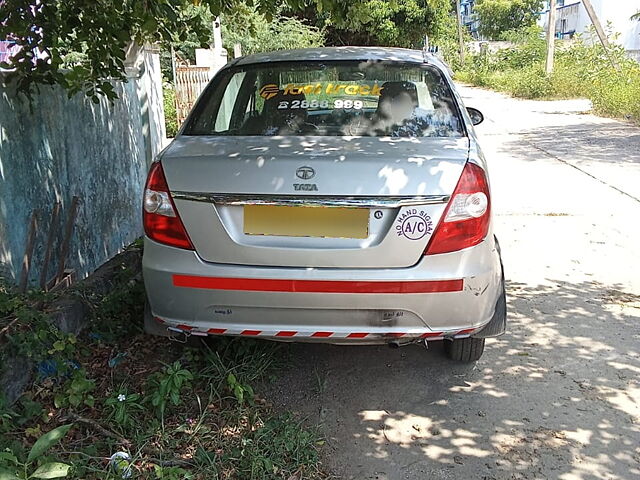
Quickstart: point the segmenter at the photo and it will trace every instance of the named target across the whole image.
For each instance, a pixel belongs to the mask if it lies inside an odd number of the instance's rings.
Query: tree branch
[[[132,444],[132,442],[125,438],[107,429],[94,420],[80,416],[74,413],[69,413],[63,421],[69,420],[75,422],[82,423],[91,427],[100,433],[105,436],[116,440],[129,448]]]

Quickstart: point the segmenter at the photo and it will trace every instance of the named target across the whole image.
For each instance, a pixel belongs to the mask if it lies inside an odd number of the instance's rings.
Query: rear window
[[[380,136],[403,137],[463,137],[462,123],[450,88],[441,71],[431,66],[379,61],[353,62],[338,62],[274,63],[227,69],[218,80],[209,85],[194,110],[183,132],[188,135],[263,136]]]

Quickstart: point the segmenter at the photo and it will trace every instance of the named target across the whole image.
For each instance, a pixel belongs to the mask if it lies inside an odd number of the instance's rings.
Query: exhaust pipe
[[[394,340],[390,341],[386,344],[392,349],[395,349],[406,346],[416,344],[424,343],[425,347],[427,347],[427,345],[426,338],[423,342],[423,339],[417,338],[416,339],[404,340],[406,341]]]
[[[172,327],[167,327],[168,335],[168,339],[171,341],[184,344],[186,343],[191,333]]]

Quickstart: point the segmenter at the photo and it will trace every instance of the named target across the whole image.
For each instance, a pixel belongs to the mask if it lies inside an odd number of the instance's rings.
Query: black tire
[[[444,342],[445,354],[452,360],[467,363],[476,361],[480,359],[484,351],[485,342],[485,338],[475,338],[470,337],[462,339],[457,339],[452,341],[446,340]]]

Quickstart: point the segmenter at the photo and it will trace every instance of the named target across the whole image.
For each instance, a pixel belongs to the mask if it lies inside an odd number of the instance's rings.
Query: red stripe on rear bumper
[[[442,332],[430,332],[422,334],[421,338],[439,337],[444,335],[444,333]]]
[[[296,335],[297,333],[297,331],[281,331],[276,334],[276,337],[292,337]]]
[[[210,328],[212,329],[208,329],[208,333],[211,334],[224,334],[227,330],[228,329]]]
[[[392,294],[415,293],[456,292],[463,289],[463,279],[432,281],[339,281],[265,279],[243,278],[209,277],[185,275],[173,275],[173,285],[178,287],[221,290],[260,291],[312,293],[359,293]]]
[[[262,331],[258,330],[244,330],[239,334],[242,335],[251,336],[255,336],[260,335]]]
[[[361,333],[358,332],[354,332],[356,333],[351,333],[347,335],[347,338],[364,338],[369,335],[368,334],[363,332]]]
[[[473,328],[468,328],[470,329],[466,329],[458,331],[456,335],[460,335],[469,334],[475,331],[477,329]]]
[[[327,338],[332,336],[334,332],[326,332],[318,331],[320,332],[315,332],[311,335],[312,337]]]

